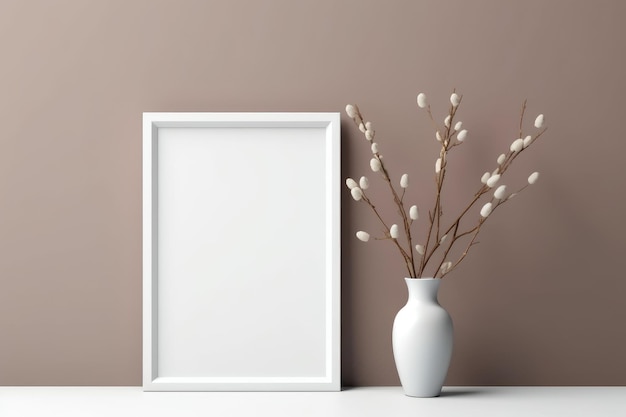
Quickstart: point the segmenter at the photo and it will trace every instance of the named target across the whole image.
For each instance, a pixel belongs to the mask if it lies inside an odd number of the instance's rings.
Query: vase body
[[[393,323],[392,340],[394,358],[403,389],[407,396],[418,397],[434,397],[440,394],[448,369],[451,357],[453,344],[453,327],[451,318],[447,312],[439,303],[437,297],[438,290],[441,280],[429,278],[405,278],[408,289],[408,300],[406,304],[397,314]]]

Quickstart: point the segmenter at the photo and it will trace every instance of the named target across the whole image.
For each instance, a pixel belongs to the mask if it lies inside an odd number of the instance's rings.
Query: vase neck
[[[425,302],[437,302],[437,297],[438,289],[442,279],[424,278],[405,278],[408,290],[408,301]]]

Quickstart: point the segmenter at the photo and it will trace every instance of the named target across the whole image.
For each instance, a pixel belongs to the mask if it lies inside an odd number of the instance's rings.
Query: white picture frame
[[[143,113],[143,387],[145,391],[337,391],[341,389],[340,374],[340,113]]]

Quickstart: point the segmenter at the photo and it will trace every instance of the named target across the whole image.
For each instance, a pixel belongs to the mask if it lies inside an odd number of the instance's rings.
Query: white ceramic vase
[[[447,312],[439,303],[437,297],[438,290],[441,280],[430,278],[405,278],[408,289],[408,300],[406,304],[397,314],[393,324],[392,339],[394,358],[403,389],[407,396],[418,397],[434,397],[440,394],[448,369],[451,357],[453,345],[453,327],[451,318]]]

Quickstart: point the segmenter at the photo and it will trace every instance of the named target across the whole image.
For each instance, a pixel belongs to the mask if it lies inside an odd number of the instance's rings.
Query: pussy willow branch
[[[425,253],[421,258],[418,272],[418,276],[422,276],[424,270],[430,258],[437,250],[440,245],[441,233],[440,235],[441,223],[441,218],[443,214],[443,210],[441,204],[441,194],[447,168],[447,156],[448,152],[451,148],[452,138],[457,132],[452,130],[454,119],[458,106],[462,99],[461,95],[457,106],[451,105],[448,114],[450,119],[445,127],[445,132],[442,138],[442,144],[440,152],[440,168],[435,178],[436,182],[436,194],[434,206],[432,212],[429,212],[429,223],[427,237],[424,246]],[[440,131],[431,111],[430,106],[428,106],[427,112],[437,132]],[[436,230],[432,249],[430,246],[433,230]]]
[[[405,250],[396,238],[390,237],[397,247],[404,259],[410,277],[417,277],[415,267],[414,257],[412,247],[412,241],[410,225],[403,202],[404,192],[401,199],[398,195],[391,181],[390,175],[382,158],[379,152],[375,152],[374,157],[380,162],[383,179],[387,182],[395,204],[403,221],[403,225],[408,245],[409,251]],[[383,220],[381,216],[369,199],[365,197],[364,201],[370,206],[386,229],[386,234],[389,234],[389,228]],[[358,108],[356,110],[357,114],[353,120],[358,127],[365,122]],[[375,132],[372,132],[371,143],[374,140]]]
[[[389,175],[384,163],[377,152],[376,157],[381,164],[381,169],[383,173],[383,177],[388,184],[394,199],[394,201],[403,220],[403,225],[408,244],[409,249],[408,254],[410,261],[409,269],[410,277],[417,277],[414,264],[414,260],[412,246],[412,240],[410,226],[404,205],[402,199],[398,195],[392,183]],[[397,239],[394,239],[396,242],[397,244]]]
[[[483,195],[489,192],[492,189],[486,185],[482,185],[475,194],[472,200],[465,209],[461,212],[444,233],[444,235],[449,233],[454,227],[458,227],[461,220],[467,213]],[[505,159],[498,169],[498,173],[502,175],[507,171],[514,159],[515,159],[539,138],[548,129],[545,128],[538,132],[531,141],[528,146],[517,152],[509,151],[506,155]],[[518,193],[525,189],[527,185],[518,190]],[[521,116],[523,118],[523,111]]]
[[[478,243],[476,240],[477,237],[482,225],[484,224],[488,217],[490,217],[496,209],[510,199],[510,197],[505,200],[501,200],[493,207],[490,215],[486,218],[481,217],[477,225],[473,228],[467,231],[457,235],[455,234],[454,238],[450,243],[450,245],[445,252],[443,256],[441,263],[438,268],[440,269],[444,261],[451,250],[455,242],[459,239],[465,236],[473,234],[472,238],[469,242],[459,258],[459,259],[452,264],[451,268],[441,275],[442,277],[453,270],[464,260],[472,246]],[[528,185],[525,185],[519,190],[515,193],[518,193],[525,189]]]
[[[475,243],[476,238],[482,225],[487,219],[481,217],[477,226],[470,230],[459,235],[456,232],[460,224],[461,220],[482,196],[492,189],[484,184],[478,191],[473,199],[470,203],[457,217],[455,221],[449,226],[444,235],[449,234],[454,227],[455,232],[435,272],[435,276],[439,272],[441,267],[446,260],[447,256],[458,239],[469,234],[474,233],[474,235],[467,247],[458,260],[446,272],[442,274],[442,277],[453,270],[466,257],[469,250]],[[505,160],[498,166],[497,173],[502,176],[518,156],[538,139],[548,128],[544,128],[533,137],[528,145],[517,152],[509,151],[506,155]],[[520,137],[523,137],[523,131],[521,128],[523,121],[526,105],[526,101],[523,101],[520,117]],[[509,200],[510,196],[504,200],[498,200],[498,203],[494,205],[489,216],[500,206]],[[522,192],[529,185],[527,184],[518,190],[515,194]],[[493,204],[494,199],[490,200]]]
[[[522,138],[523,136],[523,121],[526,108],[527,100],[524,100],[522,104],[520,115],[519,132],[519,137]]]
[[[411,261],[412,261],[410,257],[407,253],[402,247],[397,240],[390,237],[389,234],[389,227],[383,219],[373,203],[371,201],[365,194],[364,190],[362,190],[363,195],[362,200],[370,207],[377,217],[385,229],[386,230],[385,234],[392,240],[400,252],[406,265],[409,275],[411,272],[411,265],[412,267]]]

